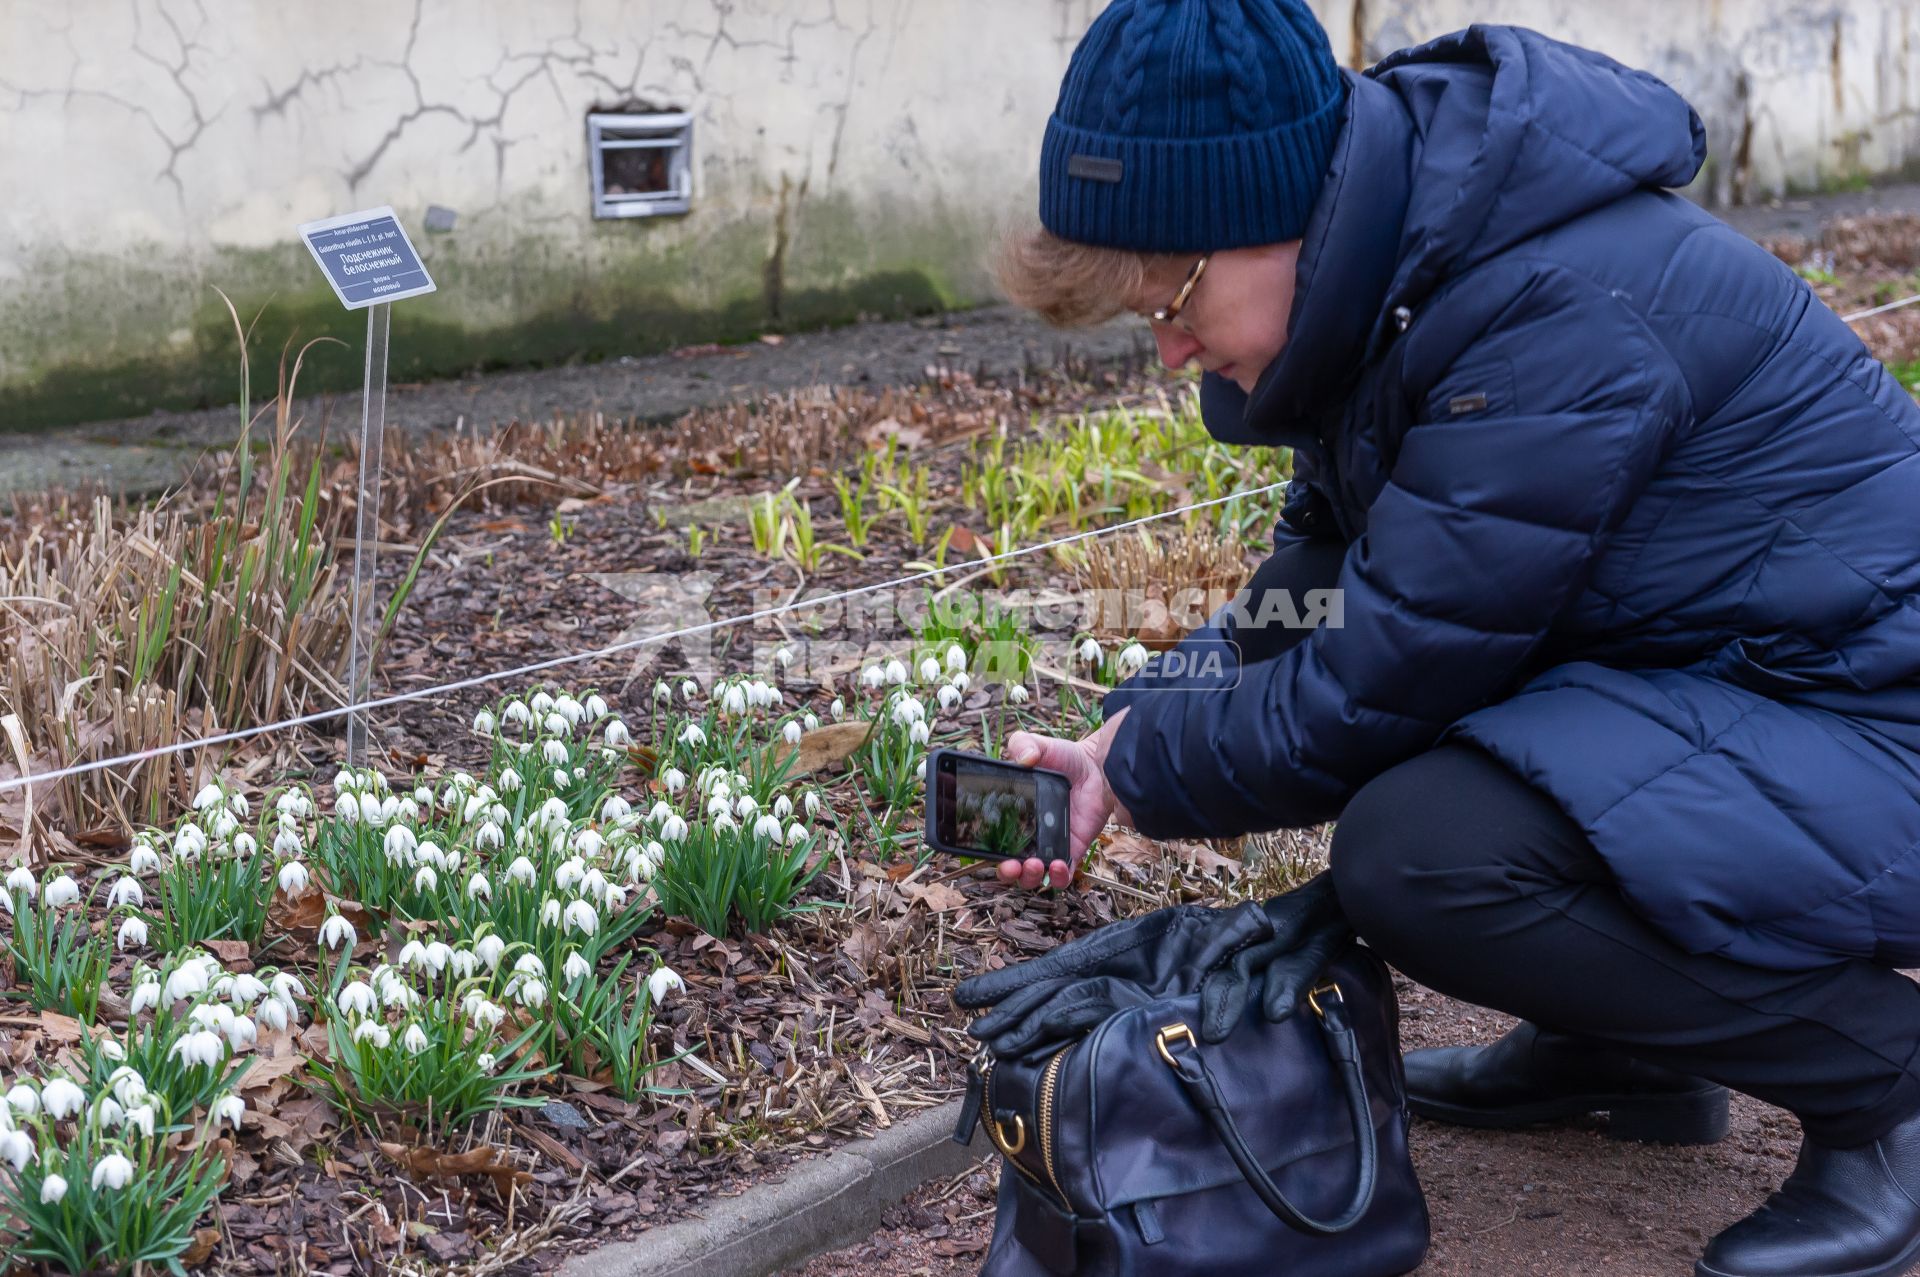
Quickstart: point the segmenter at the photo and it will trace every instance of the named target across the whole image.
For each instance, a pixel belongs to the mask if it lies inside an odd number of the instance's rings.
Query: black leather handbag
[[[981,1270],[985,1277],[1043,1277],[1048,1274],[1286,1274],[1290,1277],[1384,1277],[1417,1268],[1429,1244],[1429,1216],[1410,1161],[1396,1001],[1388,971],[1347,929],[1324,875],[1293,894],[1225,909],[1185,905],[1110,926],[1034,959],[960,982],[955,1005],[994,1007],[968,1030],[986,1044],[973,1064],[956,1140],[965,1144],[980,1121],[1003,1158],[993,1240]]]

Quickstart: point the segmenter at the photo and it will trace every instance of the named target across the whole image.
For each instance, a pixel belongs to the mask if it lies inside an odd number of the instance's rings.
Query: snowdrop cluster
[[[56,868],[47,870],[43,877],[37,877],[25,865],[15,865],[4,876],[4,890],[0,890],[0,909],[10,914],[14,912],[17,896],[27,904],[39,903],[43,909],[52,913],[81,903],[82,893],[76,880],[63,870]]]
[[[630,730],[599,693],[590,691],[581,697],[540,687],[527,696],[509,698],[497,710],[482,709],[471,723],[474,733],[494,740],[497,752],[519,764],[500,779],[515,792],[527,779],[526,771],[538,765],[547,784],[563,793],[591,783],[596,764],[602,769],[620,765],[623,750],[633,743]]]

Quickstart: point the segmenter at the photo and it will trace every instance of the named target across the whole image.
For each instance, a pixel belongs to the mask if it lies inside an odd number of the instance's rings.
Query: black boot
[[[1724,1137],[1728,1129],[1728,1092],[1722,1086],[1645,1063],[1604,1045],[1538,1028],[1524,1021],[1497,1042],[1487,1046],[1423,1049],[1405,1055],[1405,1074],[1410,1109],[1419,1116],[1459,1125],[1502,1130],[1605,1111],[1610,1114],[1608,1132],[1613,1138],[1680,1144],[1709,1144]]]
[[[1871,1143],[1848,1148],[1824,1148],[1804,1138],[1795,1170],[1761,1208],[1714,1237],[1695,1269],[1696,1277],[1896,1277],[1920,1260],[1920,1115],[1916,1114]]]

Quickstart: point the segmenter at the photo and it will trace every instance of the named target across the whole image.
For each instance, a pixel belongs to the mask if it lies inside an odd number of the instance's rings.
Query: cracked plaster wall
[[[357,384],[360,320],[341,312],[291,232],[297,221],[387,202],[401,212],[443,290],[395,308],[395,379],[574,357],[604,357],[803,324],[969,303],[989,295],[981,254],[1004,216],[1031,208],[1039,135],[1069,53],[1101,0],[353,0],[292,4],[236,0],[5,0],[0,18],[0,428],[232,398],[235,344],[216,284],[249,316],[271,297],[254,349],[271,360],[288,333],[340,335],[355,349],[316,351],[308,386]],[[1620,0],[1318,0],[1336,50],[1356,64],[1471,21],[1515,21],[1593,45],[1669,78],[1702,109],[1716,154],[1702,198],[1732,199],[1902,167],[1915,156],[1913,0]],[[687,217],[594,223],[588,215],[584,114],[631,98],[690,109],[696,117],[695,211]],[[430,202],[459,212],[453,234],[427,236],[419,220]]]

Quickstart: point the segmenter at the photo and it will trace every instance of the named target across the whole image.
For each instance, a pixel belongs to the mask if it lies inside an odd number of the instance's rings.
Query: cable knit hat
[[[1325,32],[1302,0],[1115,0],[1094,22],[1075,50],[1045,135],[1040,174],[1041,221],[1054,234],[1079,243],[1149,252],[1203,252],[1299,239],[1327,172],[1344,85]]]

